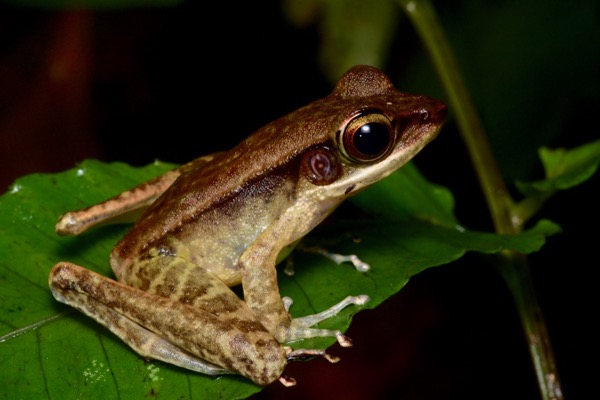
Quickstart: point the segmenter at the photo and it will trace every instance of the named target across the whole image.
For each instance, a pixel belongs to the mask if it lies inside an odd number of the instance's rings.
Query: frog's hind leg
[[[181,174],[180,170],[176,169],[165,173],[151,180],[106,200],[102,202],[80,210],[70,211],[61,216],[55,227],[55,231],[59,234],[64,236],[71,235],[77,235],[82,233],[93,227],[109,224],[124,223],[134,222],[160,195],[162,195]]]
[[[143,357],[155,359],[209,375],[215,375],[231,373],[227,370],[200,359],[180,349],[169,342],[113,308],[120,302],[119,297],[128,296],[133,299],[139,297],[140,291],[111,280],[86,269],[69,263],[59,263],[53,269],[50,275],[50,287],[55,298],[62,303],[72,306],[94,319],[106,327]],[[118,297],[113,297],[105,303],[97,299],[107,295],[98,295],[98,291],[105,293],[108,286],[115,286],[120,293]]]
[[[120,299],[114,298],[105,304],[97,299],[98,294],[86,293],[84,287],[90,292],[92,287],[100,288],[106,285],[110,286],[114,284],[120,290],[126,290],[120,296],[130,296],[134,298],[139,294],[137,290],[120,284],[86,269],[69,263],[60,263],[55,266],[50,275],[50,286],[53,294],[56,299],[81,311],[106,327],[143,357],[155,359],[206,374],[215,375],[231,373],[227,370],[200,359],[178,348],[166,340],[112,308]],[[104,292],[107,288],[97,289]]]
[[[101,323],[118,336],[143,357],[156,359],[192,370],[208,374],[239,373],[262,385],[270,383],[279,378],[287,362],[285,351],[260,323],[244,317],[245,311],[234,313],[235,317],[229,320],[227,310],[220,316],[202,309],[128,286],[73,264],[64,262],[56,264],[50,274],[49,283],[54,296],[60,301],[76,308]],[[230,290],[224,297],[238,298]]]

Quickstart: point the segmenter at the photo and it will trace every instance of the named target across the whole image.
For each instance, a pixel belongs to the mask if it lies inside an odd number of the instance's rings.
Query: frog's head
[[[367,66],[356,66],[345,73],[336,86],[331,95],[319,101],[336,105],[336,118],[328,118],[327,137],[304,152],[301,162],[301,176],[314,186],[314,193],[321,198],[342,199],[385,177],[405,164],[436,136],[446,119],[447,107],[443,102],[426,96],[404,93],[397,90],[386,75],[378,69]]]

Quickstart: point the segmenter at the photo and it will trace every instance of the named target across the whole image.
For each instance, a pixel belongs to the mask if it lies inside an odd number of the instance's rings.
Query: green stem
[[[500,233],[516,233],[508,217],[512,201],[508,193],[491,149],[486,137],[482,122],[479,118],[462,78],[456,61],[441,25],[437,19],[435,11],[428,0],[421,1],[399,0],[418,32],[430,55],[447,93],[450,105],[459,126],[462,138],[466,146],[491,213],[496,231]]]
[[[518,231],[521,231],[525,222],[538,212],[545,203],[556,191],[550,191],[543,194],[537,195],[529,195],[512,207],[512,220]]]
[[[530,354],[533,362],[542,400],[562,400],[563,396],[555,359],[542,311],[536,297],[526,257],[522,254],[511,251],[506,251],[496,258],[496,267],[507,283],[513,296],[528,344]]]
[[[523,225],[523,220],[513,213],[515,205],[508,192],[494,157],[482,124],[464,83],[452,51],[430,0],[398,0],[418,32],[430,55],[447,94],[451,110],[454,114],[463,140],[468,150],[494,224],[496,232],[506,234],[518,233]],[[546,327],[530,276],[529,266],[524,256],[511,251],[506,251],[498,255],[498,269],[505,280],[512,294],[524,331],[536,373],[543,400],[559,400],[563,398],[553,353]]]

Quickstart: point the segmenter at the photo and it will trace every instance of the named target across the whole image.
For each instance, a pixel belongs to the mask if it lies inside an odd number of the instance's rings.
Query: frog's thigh
[[[75,307],[104,325],[116,334],[142,356],[160,360],[204,373],[221,373],[220,369],[210,364],[215,364],[232,372],[239,373],[263,385],[278,379],[286,363],[285,351],[269,333],[257,322],[245,319],[233,321],[225,317],[215,315],[204,310],[130,287],[69,263],[58,263],[50,273],[50,285],[54,295],[60,301]]]
[[[57,269],[52,279],[55,283],[51,287],[55,297],[60,301],[78,309],[109,329],[142,357],[155,359],[202,373],[212,375],[226,374],[230,372],[198,358],[178,348],[171,343],[102,303],[87,295],[76,290],[66,290],[58,283],[69,273],[63,263],[63,269]],[[77,272],[78,266],[73,266],[74,271],[81,277],[92,273],[82,268]],[[81,280],[94,279],[97,277],[89,276]]]
[[[231,289],[213,274],[206,269],[182,258],[165,255],[161,255],[135,262],[121,281],[129,286],[179,302],[197,307],[211,313],[233,319],[255,320],[255,316],[246,303],[234,294]]]

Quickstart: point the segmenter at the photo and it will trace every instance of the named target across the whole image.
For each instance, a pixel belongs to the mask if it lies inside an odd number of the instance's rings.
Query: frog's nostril
[[[430,112],[427,110],[420,110],[419,113],[419,117],[422,122],[427,122],[430,118]]]

